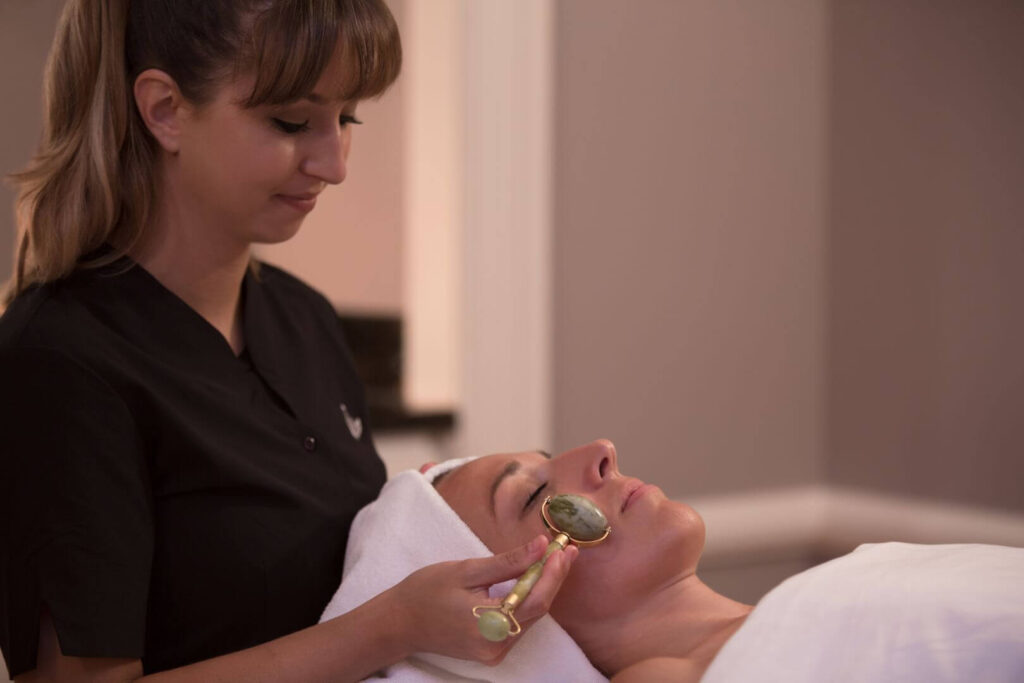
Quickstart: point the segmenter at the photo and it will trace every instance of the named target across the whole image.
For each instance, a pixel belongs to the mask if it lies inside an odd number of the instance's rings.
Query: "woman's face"
[[[665,584],[694,572],[704,543],[704,522],[690,506],[667,499],[659,488],[619,473],[615,446],[608,440],[598,440],[550,458],[539,452],[494,455],[475,460],[451,472],[438,482],[437,490],[484,543],[496,554],[525,543],[544,530],[539,508],[546,496],[564,493],[582,494],[598,505],[609,521],[612,533],[602,544],[582,549],[552,608],[552,614],[573,636],[573,626],[627,611]]]
[[[316,197],[327,185],[341,183],[346,175],[346,164],[351,142],[351,126],[357,102],[340,101],[333,97],[344,77],[341,59],[331,61],[310,98],[282,105],[246,108],[241,104],[251,92],[252,81],[243,79],[223,84],[212,101],[199,107],[184,107],[179,148],[174,160],[176,179],[188,203],[186,216],[199,218],[205,230],[212,229],[241,244],[274,243],[288,239],[297,232],[305,215],[315,207]]]

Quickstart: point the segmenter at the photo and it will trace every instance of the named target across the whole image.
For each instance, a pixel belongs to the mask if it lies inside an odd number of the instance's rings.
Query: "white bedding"
[[[1024,683],[1024,549],[984,545],[921,545],[887,543],[861,546],[854,552],[788,579],[761,600],[742,628],[727,642],[703,678],[702,683],[769,681],[801,683],[878,681],[936,683],[947,682]]]

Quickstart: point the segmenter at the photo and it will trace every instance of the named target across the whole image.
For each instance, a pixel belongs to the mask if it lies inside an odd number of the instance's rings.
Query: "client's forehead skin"
[[[527,454],[497,454],[483,457],[465,464],[446,475],[437,485],[437,489],[445,499],[457,499],[461,501],[473,500],[478,504],[488,507],[493,485],[504,471],[512,472],[519,461],[519,457]]]
[[[550,459],[551,455],[543,451],[528,451],[519,453],[499,454],[489,455],[470,462],[442,476],[435,486],[444,498],[458,494],[468,493],[489,507],[493,493],[504,477],[514,474],[524,465],[535,460]]]
[[[486,456],[468,463],[453,471],[438,483],[437,490],[453,509],[495,553],[505,549],[492,547],[506,540],[506,530],[501,530],[491,511],[492,489],[502,473],[513,463],[526,464],[546,459],[546,455],[535,451],[521,453]]]

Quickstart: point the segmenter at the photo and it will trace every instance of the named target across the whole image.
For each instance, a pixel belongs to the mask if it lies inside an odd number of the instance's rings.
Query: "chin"
[[[257,228],[249,241],[254,244],[274,245],[288,241],[297,235],[300,230],[302,224],[302,220],[296,220],[294,224],[280,225],[263,228]]]
[[[630,577],[634,596],[638,599],[651,595],[665,585],[695,572],[704,548],[706,532],[703,520],[695,510],[687,505],[673,501],[666,501],[652,526],[653,536],[643,539],[640,545],[645,547],[633,547],[633,555],[640,561],[634,561],[625,574]]]
[[[619,618],[633,609],[639,603],[657,596],[660,590],[678,579],[695,573],[705,543],[705,525],[699,514],[688,505],[665,500],[649,524],[632,528],[628,537],[624,528],[619,529],[621,536],[613,543],[582,550],[552,607],[552,615],[567,628],[583,627],[589,621]]]
[[[693,508],[686,504],[672,501],[665,513],[667,518],[663,522],[667,528],[676,532],[671,535],[672,555],[678,558],[681,563],[691,571],[695,570],[699,559],[703,552],[706,538],[706,527],[702,517]]]

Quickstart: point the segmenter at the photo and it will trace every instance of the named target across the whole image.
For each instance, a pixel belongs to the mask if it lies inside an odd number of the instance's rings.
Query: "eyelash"
[[[535,490],[530,496],[527,500],[523,508],[524,512],[528,509],[538,497],[542,490],[547,487],[547,483],[544,483]]]
[[[307,120],[301,123],[296,123],[280,119],[275,117],[271,119],[272,123],[280,130],[285,133],[291,135],[300,133],[309,129],[309,121]],[[352,124],[363,124],[361,121],[350,115],[342,115],[339,120],[343,127]]]

